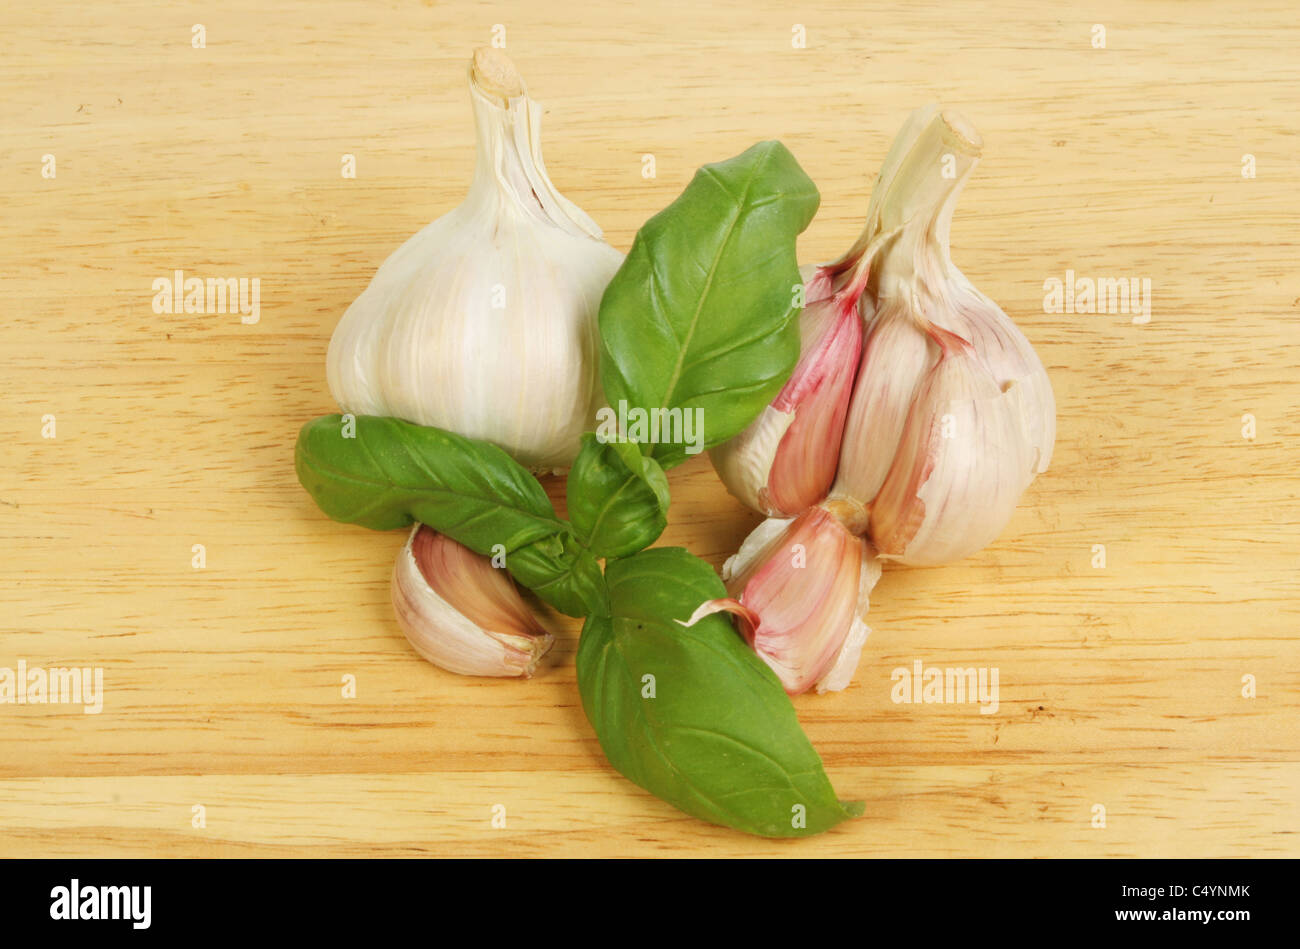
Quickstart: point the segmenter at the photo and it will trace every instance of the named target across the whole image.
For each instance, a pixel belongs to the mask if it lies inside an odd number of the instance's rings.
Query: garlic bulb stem
[[[471,197],[486,202],[510,200],[518,208],[529,212],[575,236],[586,236],[600,241],[603,232],[588,215],[558,192],[547,174],[541,148],[542,107],[528,96],[524,83],[512,61],[500,49],[480,48],[475,51],[469,69],[469,88],[474,107],[479,160],[471,187]]]

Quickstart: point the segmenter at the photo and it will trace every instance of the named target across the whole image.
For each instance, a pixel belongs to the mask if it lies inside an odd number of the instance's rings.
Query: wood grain
[[[197,13],[129,0],[64,7],[9,4],[0,12],[3,320],[0,324],[0,667],[88,665],[105,669],[103,714],[68,706],[0,705],[0,855],[624,855],[1189,856],[1300,855],[1300,657],[1297,596],[1300,269],[1296,245],[1300,42],[1292,5],[1107,2],[1055,18],[1040,4],[773,4],[526,4],[229,3]],[[329,523],[295,482],[290,455],[299,424],[331,410],[323,353],[334,324],[388,252],[462,197],[474,158],[463,62],[496,24],[546,115],[546,159],[554,179],[625,251],[638,225],[678,194],[696,167],[769,137],[785,140],[823,192],[822,211],[801,242],[801,260],[828,260],[856,237],[877,166],[907,112],[936,98],[965,111],[988,143],[953,225],[957,263],[1026,330],[1050,370],[1060,406],[1056,456],[996,545],[944,569],[888,569],[872,600],[872,636],[850,689],[796,703],[840,793],[867,800],[868,816],[810,841],[765,842],[694,821],[634,787],[607,767],[578,705],[573,672],[576,624],[551,618],[561,638],[549,667],[530,683],[463,680],[419,662],[396,629],[387,604],[388,571],[402,539]],[[672,524],[664,537],[720,565],[754,522],[698,458],[672,473]],[[153,314],[151,282],[174,272],[261,279],[261,317]],[[1001,706],[893,704],[890,670],[913,663],[999,668]],[[1043,280],[1081,275],[1151,279],[1152,318],[1044,313]],[[357,179],[340,177],[342,154],[357,155]],[[206,27],[206,49],[191,48],[193,17]],[[192,545],[206,546],[207,569],[191,568]],[[806,26],[807,49],[790,48],[794,24]],[[357,677],[357,698],[342,698],[342,676]],[[657,178],[640,175],[645,153],[656,155]],[[56,156],[57,178],[41,177],[43,155]],[[1093,24],[1106,26],[1106,49],[1092,48]],[[1256,156],[1257,178],[1242,177],[1243,154]],[[1257,697],[1241,697],[1244,675],[1257,677]]]

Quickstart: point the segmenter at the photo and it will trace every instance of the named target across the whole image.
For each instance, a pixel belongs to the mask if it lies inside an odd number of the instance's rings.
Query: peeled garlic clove
[[[415,525],[394,566],[391,588],[392,600],[398,623],[416,652],[433,664],[460,675],[531,677],[540,659],[551,649],[555,639],[535,619],[504,569],[494,568],[488,559],[421,524]]]
[[[622,255],[604,242],[594,221],[557,191],[546,173],[540,142],[541,106],[530,98],[515,67],[501,50],[479,49],[470,65],[469,86],[477,133],[477,162],[468,195],[460,206],[422,229],[387,259],[338,324],[328,349],[327,374],[331,393],[344,412],[395,417],[492,442],[535,471],[565,468],[571,463],[604,400],[598,376],[597,312],[603,290],[622,261]]]
[[[1037,453],[1025,429],[1024,388],[1013,382],[1000,387],[968,342],[946,331],[935,330],[944,351],[938,363],[928,374],[912,405],[893,465],[871,510],[870,530],[881,557],[911,564],[938,564],[968,556],[994,540],[1012,516]]]
[[[737,616],[740,633],[777,675],[788,693],[801,694],[816,685],[820,692],[845,688],[851,677],[869,629],[864,624],[869,594],[880,576],[880,566],[869,543],[846,530],[825,506],[817,506],[792,519],[771,519],[758,526],[722,571],[731,597],[703,603],[686,625],[712,613],[725,611]]]
[[[791,376],[773,402],[740,434],[709,452],[721,480],[733,495],[750,507],[767,515],[792,516],[823,500],[832,484],[839,459],[839,445],[861,346],[861,328],[856,295],[835,294],[805,305],[800,315],[801,355]],[[809,280],[809,293],[825,291],[829,278],[815,275]]]

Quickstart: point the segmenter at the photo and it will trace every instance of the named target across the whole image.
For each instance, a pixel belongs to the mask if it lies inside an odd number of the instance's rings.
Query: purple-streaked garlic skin
[[[436,666],[461,675],[529,678],[554,643],[554,637],[541,626],[523,601],[506,571],[492,566],[491,561],[427,527],[417,523],[397,557],[391,581],[391,597],[398,624],[417,653]]]
[[[931,105],[913,112],[893,144],[874,186],[865,230],[843,258],[806,273],[801,359],[783,392],[745,432],[710,454],[730,492],[769,519],[758,525],[723,570],[729,596],[703,603],[688,622],[719,612],[731,613],[739,631],[791,692],[842,690],[852,677],[868,630],[863,620],[883,560],[937,565],[970,556],[995,540],[1010,521],[1023,490],[1050,464],[1055,438],[1055,399],[1047,372],[1028,340],[1000,308],[971,284],[950,259],[949,234],[957,196],[979,161],[983,141],[960,114]],[[861,350],[852,373],[836,375],[837,386],[852,377],[847,413],[833,419],[831,400],[807,398],[819,373],[824,377],[847,350],[830,347],[827,315],[844,300],[852,300],[861,318]],[[827,423],[789,441],[800,451],[781,454],[799,419],[815,418]]]
[[[769,516],[793,516],[822,501],[833,481],[838,463],[839,447],[861,349],[861,322],[857,312],[857,296],[840,293],[807,303],[800,314],[801,354],[792,375],[772,403],[743,432],[709,452],[715,468],[727,489],[747,506]],[[809,293],[815,292],[816,278],[809,282]]]
[[[740,633],[776,674],[788,694],[797,695],[816,687],[819,692],[843,689],[850,681],[869,630],[865,623],[870,591],[880,577],[880,566],[869,543],[849,533],[829,510],[818,505],[791,519],[769,519],[760,524],[723,568],[729,596],[704,603],[688,621],[688,625],[712,613],[727,612],[735,616]]]
[[[1023,391],[1015,382],[1001,388],[966,341],[940,330],[944,353],[922,382],[907,419],[893,465],[871,510],[870,532],[883,558],[903,560],[913,564],[940,564],[970,556],[994,540],[1012,516],[1034,460],[1024,427]]]

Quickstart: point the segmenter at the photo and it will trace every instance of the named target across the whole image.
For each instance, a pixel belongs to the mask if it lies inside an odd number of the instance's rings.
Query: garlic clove
[[[782,438],[773,461],[767,485],[773,514],[795,515],[824,499],[832,484],[838,466],[840,442],[861,350],[861,328],[856,299],[837,296],[813,304],[806,312],[807,339],[799,365],[771,407],[778,411],[790,410],[795,419]]]
[[[538,623],[504,570],[494,568],[489,560],[426,526],[417,523],[399,554],[392,575],[391,596],[398,623],[412,646],[425,660],[457,674],[504,677],[531,677],[540,659],[552,648],[555,638]]]
[[[805,305],[800,315],[801,354],[793,372],[773,402],[739,435],[710,451],[711,461],[727,489],[747,506],[770,516],[792,516],[823,500],[831,487],[839,461],[839,447],[861,348],[861,329],[856,292],[824,296]],[[830,277],[820,269],[807,281],[808,294],[829,293]]]
[[[769,516],[783,513],[773,507],[769,483],[772,467],[781,443],[796,418],[793,412],[779,410],[769,404],[750,425],[735,437],[709,450],[710,460],[719,478],[730,493],[749,508]]]
[[[686,624],[722,610],[736,615],[740,633],[777,675],[788,693],[799,694],[817,686],[819,691],[839,690],[848,684],[869,631],[864,622],[870,592],[880,577],[880,566],[869,543],[846,530],[826,507],[817,506],[792,519],[771,519],[759,525],[723,569],[730,597],[704,603]]]
[[[882,309],[876,316],[865,344],[842,440],[836,480],[830,492],[830,497],[857,501],[857,509],[847,525],[858,534],[868,527],[868,504],[879,492],[891,467],[913,401],[927,369],[934,359],[923,333],[919,331],[906,308],[894,306]]]
[[[914,402],[892,467],[870,511],[870,533],[882,558],[923,565],[939,564],[971,555],[994,540],[1011,517],[1033,467],[1036,450],[1027,435],[1024,387],[1013,382],[1000,386],[969,343],[950,333],[934,329],[944,353],[927,376]]]

